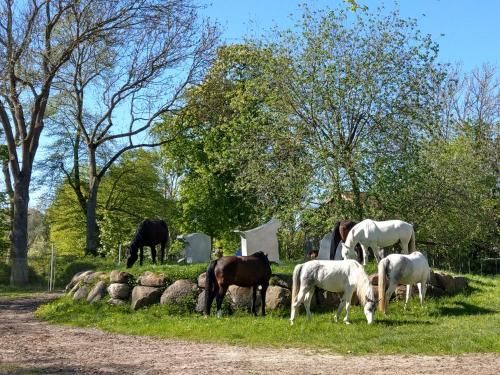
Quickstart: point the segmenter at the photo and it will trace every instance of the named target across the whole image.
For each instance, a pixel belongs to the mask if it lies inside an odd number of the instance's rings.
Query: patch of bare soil
[[[346,356],[319,354],[313,351],[298,349],[279,349],[244,347],[216,344],[151,338],[107,333],[96,329],[75,328],[53,325],[37,320],[34,316],[35,307],[51,299],[55,295],[41,295],[30,298],[0,299],[0,374],[48,373],[53,374],[210,374],[329,374],[333,373],[346,374],[440,374],[494,374],[498,374],[500,369],[500,356],[496,354],[476,354],[452,356],[424,356],[402,355],[380,356]]]

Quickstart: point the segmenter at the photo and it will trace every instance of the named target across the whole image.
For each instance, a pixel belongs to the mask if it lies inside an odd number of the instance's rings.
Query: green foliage
[[[162,150],[171,162],[171,168],[183,174],[180,186],[180,202],[183,231],[202,231],[225,242],[224,250],[237,247],[237,237],[230,231],[236,228],[247,229],[263,222],[273,216],[280,216],[299,204],[304,192],[303,176],[307,174],[301,161],[307,159],[302,144],[293,142],[291,125],[273,109],[276,94],[266,77],[266,65],[274,63],[271,51],[244,45],[235,45],[219,49],[217,58],[203,83],[189,90],[186,96],[186,105],[175,117],[169,117],[156,129],[159,136],[174,140],[165,145]]]
[[[55,323],[86,327],[96,327],[107,331],[128,334],[203,341],[220,342],[239,345],[253,345],[277,347],[320,348],[331,353],[348,354],[451,354],[491,352],[496,353],[500,352],[498,337],[500,333],[500,277],[467,276],[471,279],[472,293],[428,300],[422,309],[416,298],[412,299],[408,309],[404,311],[402,302],[393,302],[388,316],[375,315],[375,324],[368,326],[360,306],[353,306],[351,310],[352,325],[332,322],[332,312],[313,312],[312,321],[307,321],[302,310],[294,326],[290,326],[286,315],[282,313],[270,314],[264,318],[251,316],[247,313],[239,313],[219,319],[212,317],[207,319],[195,314],[170,315],[163,306],[157,305],[131,312],[128,306],[115,307],[100,303],[90,305],[84,302],[74,302],[67,296],[37,309],[37,316]]]
[[[83,255],[85,247],[85,238],[86,218],[79,205],[76,197],[71,187],[67,183],[63,183],[57,190],[54,200],[46,212],[47,220],[49,224],[49,235],[51,243],[56,247],[58,255]]]
[[[131,241],[139,223],[146,218],[162,218],[166,220],[173,236],[175,236],[175,228],[176,206],[174,202],[165,198],[162,191],[158,169],[158,157],[154,152],[138,151],[125,154],[121,160],[111,167],[101,183],[98,198],[97,214],[101,245],[99,254],[118,258],[118,248],[121,243],[124,250],[126,244]],[[47,211],[47,218],[50,228],[50,240],[54,244],[58,254],[63,255],[83,255],[86,241],[86,217],[80,206],[73,190],[65,181],[57,190],[55,198]]]

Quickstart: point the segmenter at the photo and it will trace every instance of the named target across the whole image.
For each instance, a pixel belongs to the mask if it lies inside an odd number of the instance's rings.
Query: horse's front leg
[[[370,247],[372,248],[373,252],[375,258],[377,263],[379,263],[382,258],[381,257],[381,251],[377,244],[371,244]]]
[[[334,321],[337,322],[338,322],[338,318],[341,314],[345,304],[345,295],[344,295],[341,300],[339,304],[337,312],[335,316],[334,317]]]
[[[362,259],[363,265],[366,265],[368,260],[368,247],[362,244],[361,245],[363,256],[363,261]]]
[[[156,261],[156,249],[155,245],[150,246],[151,248],[151,252],[152,260],[153,264],[154,264],[158,263]]]
[[[143,260],[144,256],[143,251],[143,247],[141,247],[143,246],[139,247],[140,264],[142,267],[143,263]]]
[[[349,320],[350,304],[351,306],[352,293],[351,296],[346,296],[345,302],[345,306],[346,314],[343,320],[345,324],[350,324]]]

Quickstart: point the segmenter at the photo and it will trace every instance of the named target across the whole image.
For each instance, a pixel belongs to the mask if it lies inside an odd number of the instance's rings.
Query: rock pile
[[[163,274],[147,271],[137,279],[138,286],[133,287],[131,299],[131,309],[136,310],[143,307],[159,303],[162,293],[166,286],[165,276]]]
[[[110,284],[107,289],[110,296],[108,303],[112,305],[121,305],[126,303],[130,296],[131,292],[131,286],[134,280],[133,276],[130,273],[122,271],[114,270],[110,274]]]
[[[97,272],[90,270],[75,274],[71,281],[65,288],[69,295],[73,296],[73,300],[79,300],[86,299],[90,303],[97,301],[105,295],[108,281],[108,274],[104,272]]]
[[[115,270],[109,273],[91,271],[77,272],[65,289],[76,300],[86,299],[90,303],[103,299],[105,295],[109,293],[108,303],[114,305],[128,304],[130,299],[131,310],[136,310],[142,307],[154,304],[177,305],[186,307],[199,313],[203,313],[205,306],[205,286],[206,276],[205,272],[199,275],[196,283],[186,279],[178,280],[168,286],[166,280],[165,275],[148,271],[139,277],[135,286],[133,275],[127,272]],[[291,300],[292,279],[291,275],[278,274],[271,276],[270,285],[266,294],[266,309],[270,310],[279,309],[289,309]],[[452,276],[439,271],[432,271],[427,287],[427,296],[438,297],[455,294],[467,288],[468,282],[464,276]],[[225,304],[229,310],[244,309],[251,309],[252,289],[231,285],[225,298]],[[312,301],[311,308],[337,308],[341,298],[338,294],[316,289],[315,296]],[[375,273],[369,277],[373,287],[375,297],[378,298],[378,277]],[[396,298],[405,299],[406,286],[399,286],[396,292]],[[257,291],[256,309],[262,304],[261,292]],[[353,294],[352,304],[359,304],[357,296]],[[419,293],[415,285],[412,293]]]

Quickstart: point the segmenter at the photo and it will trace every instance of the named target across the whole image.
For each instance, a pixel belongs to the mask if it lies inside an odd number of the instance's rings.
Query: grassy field
[[[243,311],[220,319],[214,317],[204,318],[195,314],[171,315],[165,307],[159,305],[132,312],[127,306],[115,307],[107,306],[104,302],[92,305],[82,302],[73,302],[71,298],[63,297],[38,309],[37,316],[54,323],[85,327],[96,327],[107,331],[128,334],[246,345],[281,347],[303,347],[331,353],[374,354],[455,354],[473,352],[500,352],[500,277],[467,276],[470,280],[470,288],[466,293],[438,299],[428,299],[423,309],[414,298],[408,310],[403,312],[402,302],[392,302],[387,317],[377,313],[375,324],[368,326],[360,306],[353,307],[351,311],[351,326],[332,322],[332,312],[313,312],[313,319],[309,322],[305,319],[303,309],[294,326],[289,325],[287,311],[275,312],[264,318],[251,316]],[[274,268],[273,272],[291,273],[292,264]],[[191,266],[179,271],[185,276],[199,272]]]

